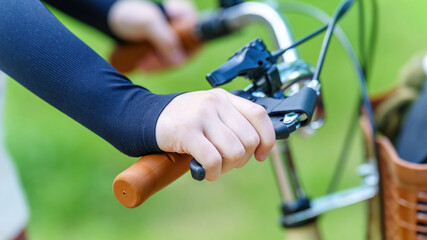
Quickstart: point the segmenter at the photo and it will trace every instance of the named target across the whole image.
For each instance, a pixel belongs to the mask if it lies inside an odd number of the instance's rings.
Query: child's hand
[[[142,59],[138,60],[138,67],[148,71],[153,70],[158,70],[183,63],[189,55],[185,52],[177,35],[172,28],[158,6],[153,3],[148,1],[128,0],[121,0],[114,4],[110,11],[108,19],[111,31],[120,38],[127,41],[136,43],[147,41],[155,48],[155,51],[150,51],[145,54]],[[164,1],[164,7],[171,22],[194,26],[197,21],[195,8],[191,2],[182,0]]]
[[[206,172],[206,180],[215,181],[221,174],[245,165],[254,153],[257,160],[261,161],[265,160],[269,152],[275,143],[275,132],[271,121],[263,107],[245,99],[233,95],[221,89],[212,89],[214,90],[186,93],[177,97],[168,104],[159,117],[156,128],[156,138],[159,148],[164,151],[190,154],[203,166]]]

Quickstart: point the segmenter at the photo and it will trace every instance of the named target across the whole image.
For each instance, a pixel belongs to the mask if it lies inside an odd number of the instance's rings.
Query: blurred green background
[[[217,182],[195,182],[188,174],[150,199],[139,208],[128,209],[120,205],[112,194],[111,185],[115,176],[137,159],[126,157],[100,138],[44,102],[14,81],[8,84],[6,113],[7,145],[18,167],[31,209],[29,235],[31,239],[238,239],[283,239],[284,232],[278,223],[280,199],[270,163],[252,161],[245,167],[224,175]],[[325,191],[331,177],[358,94],[358,87],[350,62],[338,42],[334,38],[327,56],[322,78],[328,119],[326,125],[312,137],[292,136],[291,144],[305,189],[311,197],[321,196]],[[379,18],[378,41],[373,73],[370,84],[370,92],[376,92],[388,88],[396,82],[400,67],[415,53],[427,47],[427,33],[425,25],[427,2],[420,0],[397,1],[379,0]],[[244,44],[256,37],[261,37],[270,42],[267,32],[261,26],[253,26],[237,34],[208,44],[185,66],[165,72],[152,74],[134,73],[130,75],[131,80],[157,93],[166,93],[210,89],[204,75],[221,64]],[[321,231],[326,239],[362,239],[365,227],[364,210],[366,206],[362,203],[325,214],[320,220]],[[107,59],[114,44],[112,40],[98,32],[54,10],[59,19],[78,36],[101,55]],[[354,168],[362,161],[363,153],[359,133],[352,148],[350,163],[346,166],[340,188],[353,186],[359,182]],[[295,37],[298,38],[321,25],[309,17],[290,13],[286,15],[292,23]],[[357,10],[355,6],[340,23],[353,43],[357,45]],[[315,65],[322,38],[316,38],[299,49],[301,56],[310,63]],[[338,0],[319,1],[305,0],[331,14],[338,4]],[[200,10],[216,6],[216,1],[195,1]],[[231,89],[244,87],[248,83],[242,79],[225,87]]]

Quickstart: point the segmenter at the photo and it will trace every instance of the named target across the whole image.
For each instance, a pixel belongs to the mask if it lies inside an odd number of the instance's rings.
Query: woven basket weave
[[[405,161],[399,158],[396,151],[388,139],[384,137],[377,137],[380,169],[382,198],[384,219],[385,234],[386,240],[416,240],[427,239],[427,164],[416,164]]]

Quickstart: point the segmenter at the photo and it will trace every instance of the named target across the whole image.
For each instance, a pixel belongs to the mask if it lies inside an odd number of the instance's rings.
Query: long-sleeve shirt
[[[32,92],[103,138],[123,153],[132,156],[139,156],[160,151],[155,139],[155,129],[157,120],[163,109],[177,95],[157,95],[140,86],[134,84],[127,78],[118,72],[108,63],[74,35],[38,0],[0,0],[0,69]],[[115,0],[48,0],[47,2],[72,16],[93,26],[110,35],[107,22],[108,11]]]

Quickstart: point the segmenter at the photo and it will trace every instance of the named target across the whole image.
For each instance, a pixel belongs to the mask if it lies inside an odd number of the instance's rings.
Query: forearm
[[[119,73],[99,56],[70,32],[38,1],[12,0],[1,3],[0,14],[0,55],[0,69],[19,82],[31,91],[52,105],[79,122],[109,142],[121,151],[132,156],[138,156],[159,151],[155,138],[155,127],[158,117],[163,109],[173,97],[173,95],[162,96],[153,94],[144,88],[133,84],[124,76]]]

